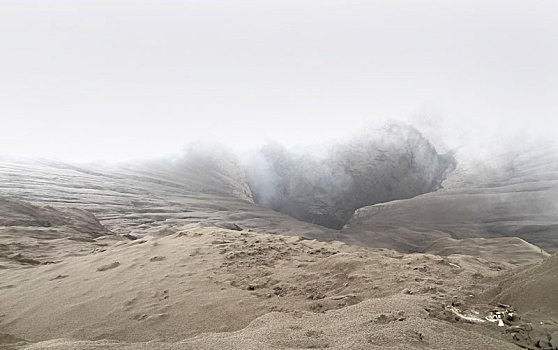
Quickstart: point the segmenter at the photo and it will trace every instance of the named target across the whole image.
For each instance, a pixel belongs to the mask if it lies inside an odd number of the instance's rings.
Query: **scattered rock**
[[[316,338],[321,336],[325,333],[322,331],[309,330],[304,333],[305,336],[310,337]]]
[[[69,277],[69,275],[59,275],[54,278],[50,279],[50,281],[52,281],[62,279]]]
[[[227,230],[241,231],[244,229],[238,225],[234,223],[218,223],[214,225],[220,228],[229,229]]]
[[[147,242],[147,240],[135,240],[131,243],[128,244],[143,244]]]
[[[222,244],[230,244],[231,242],[229,241],[217,239],[218,240],[214,240],[210,243],[217,245]]]
[[[36,259],[28,258],[19,253],[7,257],[10,259],[17,261],[18,263],[32,265],[38,265],[42,263]]]
[[[395,314],[391,314],[385,315],[387,314],[382,314],[373,320],[374,323],[383,324],[385,324],[396,321],[402,321],[406,320],[405,314],[404,311],[400,311]]]
[[[114,262],[109,264],[103,265],[97,268],[97,271],[101,272],[104,271],[112,269],[117,267],[121,264],[117,261]]]

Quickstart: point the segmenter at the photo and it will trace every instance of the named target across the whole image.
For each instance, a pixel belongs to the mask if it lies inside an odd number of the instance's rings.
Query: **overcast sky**
[[[119,159],[174,152],[191,139],[215,139],[240,147],[270,139],[289,143],[310,141],[342,134],[363,124],[389,119],[417,122],[422,127],[441,127],[447,140],[468,133],[489,134],[500,128],[514,128],[537,132],[557,132],[558,102],[558,0],[500,1],[293,0],[107,1],[55,1],[1,0],[0,5],[0,153],[19,154],[72,160]]]

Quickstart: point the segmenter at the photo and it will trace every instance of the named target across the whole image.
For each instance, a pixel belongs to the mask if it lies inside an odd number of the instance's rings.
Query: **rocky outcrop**
[[[110,234],[112,233],[102,225],[93,214],[84,210],[73,208],[67,208],[63,210],[57,209],[49,206],[41,207],[33,205],[27,202],[7,197],[0,197],[0,227],[39,227],[49,228],[64,227],[72,230],[72,232],[78,232],[84,236],[83,238],[94,238]]]
[[[337,229],[342,228],[356,209],[372,204],[411,197],[437,190],[448,172],[454,168],[455,164],[451,155],[439,155],[433,146],[414,128],[402,125],[393,125],[379,132],[367,132],[346,142],[340,143],[320,152],[301,152],[290,151],[278,145],[270,145],[263,148],[246,167],[247,179],[256,203],[302,220]]]
[[[64,256],[71,255],[84,255],[105,245],[95,240],[99,238],[115,239],[113,234],[100,223],[94,215],[84,210],[72,208],[58,209],[49,206],[41,207],[12,198],[0,197],[0,269],[11,265],[24,266],[54,263]]]

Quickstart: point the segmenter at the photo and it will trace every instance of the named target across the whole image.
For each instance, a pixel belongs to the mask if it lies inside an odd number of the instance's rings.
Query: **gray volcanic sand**
[[[176,225],[205,223],[211,225],[219,223],[235,223],[245,229],[252,229],[260,232],[277,233],[329,240],[335,239],[337,231],[297,220],[288,216],[254,205],[238,188],[244,189],[241,175],[235,180],[223,175],[234,171],[213,170],[204,164],[199,168],[182,164],[175,165],[165,162],[132,167],[86,166],[79,167],[63,163],[49,162],[13,162],[0,160],[0,190],[4,196],[26,201],[36,205],[50,205],[59,208],[82,209],[93,213],[105,227],[115,233],[140,235],[147,234],[160,236],[174,233]],[[226,178],[225,184],[217,182],[216,178],[221,179]]]
[[[435,241],[426,248],[424,252],[426,253],[444,256],[455,254],[460,254],[476,256],[486,259],[498,260],[503,261],[517,265],[528,264],[543,260],[550,255],[540,248],[521,239],[516,237],[503,237],[501,238],[472,238],[459,240],[450,238],[441,238]]]
[[[22,264],[30,266],[42,264],[56,263],[69,256],[82,255],[88,254],[107,245],[123,238],[114,236],[107,236],[111,234],[90,212],[77,209],[57,209],[50,207],[38,207],[25,202],[10,198],[0,197],[0,268],[16,267]]]
[[[555,181],[544,185],[541,178],[492,188],[453,189],[360,209],[345,230],[338,231],[299,221],[253,204],[241,172],[225,157],[222,161],[196,159],[203,167],[165,162],[132,167],[76,166],[50,162],[0,162],[0,277],[0,348],[68,349],[99,348],[158,349],[299,349],[303,348],[342,349],[481,349],[545,348],[552,341],[551,335],[557,328],[555,255],[541,260],[539,248],[519,239],[499,238],[523,229],[526,238],[540,238],[541,244],[555,248],[551,230],[555,217],[550,208],[542,211],[532,203],[552,203]],[[483,319],[494,311],[514,310],[516,316],[502,327]],[[488,239],[440,240],[431,245],[429,253],[404,254],[391,249],[425,248],[439,237],[480,237]],[[496,224],[515,228],[508,232],[486,230],[493,222],[476,223],[475,218],[498,219]],[[510,217],[510,206],[498,208],[512,200],[516,214],[525,209],[523,216]],[[387,249],[348,245],[339,241],[383,246]],[[528,231],[532,222],[551,231]]]
[[[209,228],[198,228],[178,231],[175,235],[160,238],[147,237],[134,241],[118,243],[104,251],[80,257],[70,257],[58,264],[2,271],[2,332],[30,342],[48,341],[28,348],[83,348],[99,346],[117,348],[284,348],[444,348],[478,349],[480,343],[484,347],[511,349],[510,338],[493,324],[477,324],[457,321],[447,307],[453,303],[469,304],[481,311],[491,308],[474,298],[488,287],[483,281],[513,267],[509,264],[461,256],[444,258],[426,254],[402,255],[391,250],[360,248],[337,242],[327,243],[291,237]],[[74,343],[75,340],[91,340],[84,343]],[[50,342],[49,339],[74,339]]]
[[[493,298],[508,304],[514,305],[518,310],[526,314],[543,315],[547,318],[558,319],[558,278],[558,255],[555,254],[540,264],[532,266],[527,266],[515,271],[502,275],[500,284],[493,291],[499,293]]]

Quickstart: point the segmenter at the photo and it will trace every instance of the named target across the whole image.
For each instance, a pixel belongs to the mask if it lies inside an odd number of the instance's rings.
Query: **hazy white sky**
[[[351,0],[163,1],[1,0],[0,5],[0,152],[74,160],[121,159],[176,151],[192,138],[214,138],[240,147],[270,138],[289,143],[331,137],[367,123],[389,118],[412,121],[442,128],[444,137],[449,139],[471,133],[488,134],[512,126],[537,133],[557,131],[558,101],[558,0],[446,1]]]

